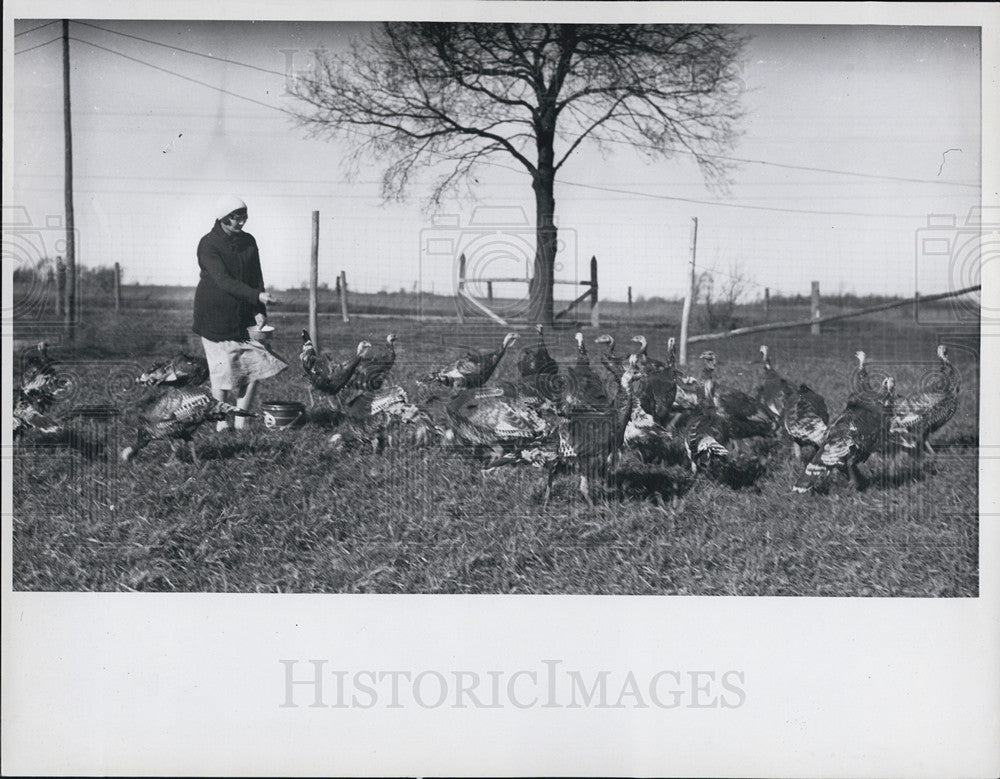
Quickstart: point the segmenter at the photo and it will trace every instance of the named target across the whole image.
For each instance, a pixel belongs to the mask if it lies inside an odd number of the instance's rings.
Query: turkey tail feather
[[[804,471],[793,486],[793,491],[799,493],[805,493],[814,490],[822,484],[830,474],[831,469],[820,461],[821,451],[817,453],[813,460],[809,462]]]

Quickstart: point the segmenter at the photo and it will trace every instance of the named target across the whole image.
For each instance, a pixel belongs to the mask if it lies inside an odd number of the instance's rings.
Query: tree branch
[[[510,155],[535,179],[542,164],[553,176],[584,143],[631,142],[647,156],[668,156],[681,149],[694,157],[710,184],[723,186],[731,169],[720,156],[736,142],[742,84],[737,68],[746,37],[734,28],[690,25],[582,25],[564,24],[386,23],[339,55],[317,52],[313,73],[299,79],[293,91],[303,107],[297,120],[315,136],[349,132],[356,150],[386,161],[384,197],[401,197],[416,169],[447,163],[450,170],[434,185],[434,198],[470,175],[477,164],[496,154]],[[552,147],[556,139],[568,144],[557,159]],[[532,144],[539,155],[537,163],[527,156]],[[356,167],[358,155],[351,155],[345,166]]]

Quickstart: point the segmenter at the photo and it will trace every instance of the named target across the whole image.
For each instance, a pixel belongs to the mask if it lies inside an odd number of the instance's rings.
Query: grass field
[[[938,325],[916,325],[907,308],[826,325],[821,336],[811,337],[803,330],[784,330],[712,342],[723,382],[750,390],[760,381],[757,346],[768,343],[778,370],[790,380],[804,381],[825,396],[833,414],[843,408],[856,349],[867,351],[875,369],[893,373],[901,394],[915,389],[934,363],[938,340],[946,343],[963,380],[959,411],[934,438],[939,454],[917,472],[905,460],[874,457],[864,467],[876,480],[860,494],[843,481],[827,495],[793,495],[796,468],[784,446],[768,459],[766,473],[753,489],[735,490],[700,477],[663,506],[637,496],[585,506],[570,475],[559,479],[547,507],[540,501],[545,474],[533,468],[508,469],[489,475],[453,448],[334,451],[322,416],[295,431],[265,431],[258,420],[247,430],[219,438],[207,425],[195,438],[202,461],[165,464],[170,447],[154,443],[130,463],[86,457],[66,445],[25,445],[14,456],[14,589],[89,591],[661,594],[724,595],[969,596],[978,595],[978,337],[966,326],[949,325],[946,308]],[[129,382],[138,370],[182,347],[201,351],[190,331],[190,299],[179,293],[118,314],[88,308],[73,349],[57,344],[51,352],[75,378],[67,406],[112,403],[122,410],[115,423],[89,422],[92,436],[107,438],[109,453],[130,439],[138,392]],[[494,347],[504,332],[497,325],[355,317],[348,325],[326,316],[321,323],[323,350],[345,356],[363,336],[376,343],[391,330],[399,334],[394,378],[410,390],[418,374],[443,364],[463,346]],[[305,313],[292,306],[274,310],[275,349],[290,361],[290,369],[264,384],[259,399],[307,400],[306,384],[296,359]],[[574,359],[573,326],[546,333],[550,351],[560,362]],[[646,329],[652,356],[662,356],[669,328]],[[608,329],[625,347],[632,331],[620,309]],[[771,309],[772,320],[795,319],[802,313],[796,310]],[[516,361],[508,355],[497,378],[513,378]],[[646,313],[672,323],[672,312],[661,306]],[[533,342],[534,332],[522,325],[522,345]],[[760,316],[748,308],[740,319]]]

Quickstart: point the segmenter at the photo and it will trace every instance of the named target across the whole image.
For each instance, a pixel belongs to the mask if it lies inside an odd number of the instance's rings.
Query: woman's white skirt
[[[218,390],[233,390],[242,395],[250,381],[256,381],[272,377],[286,369],[288,365],[258,341],[209,341],[203,337],[202,341],[208,365],[212,387]]]

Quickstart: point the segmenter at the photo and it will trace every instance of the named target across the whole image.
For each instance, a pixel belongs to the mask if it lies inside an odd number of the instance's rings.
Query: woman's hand
[[[279,303],[278,299],[271,295],[266,291],[260,293],[258,297],[261,304],[275,304]]]
[[[261,313],[257,313],[255,316],[256,326],[259,328],[263,327],[266,324],[267,316]]]

